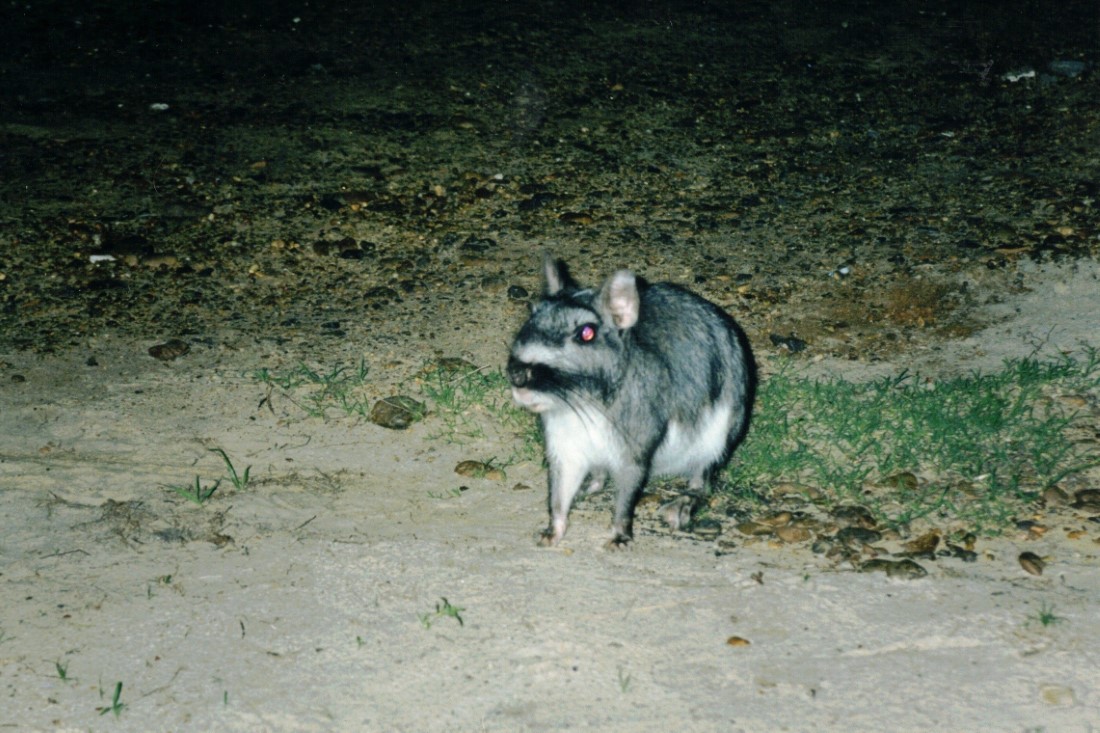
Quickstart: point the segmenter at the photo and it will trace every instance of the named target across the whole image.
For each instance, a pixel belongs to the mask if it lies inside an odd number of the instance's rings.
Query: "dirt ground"
[[[913,581],[854,571],[800,546],[751,539],[724,527],[719,543],[644,520],[631,552],[604,552],[608,513],[598,502],[580,504],[561,548],[535,547],[545,517],[545,473],[537,458],[508,466],[506,480],[457,476],[456,464],[506,451],[496,434],[461,442],[442,439],[439,414],[399,431],[349,417],[313,418],[253,377],[256,370],[366,363],[374,397],[402,392],[427,362],[446,356],[496,368],[538,287],[537,262],[544,248],[564,256],[589,283],[620,267],[686,284],[727,308],[745,327],[766,376],[788,361],[807,375],[859,379],[909,370],[932,376],[996,369],[1006,357],[1074,355],[1100,343],[1100,234],[1094,204],[1100,196],[1100,27],[1094,3],[1031,4],[711,4],[415,3],[365,9],[290,4],[82,6],[49,2],[10,8],[0,44],[0,599],[0,730],[729,731],[1100,730],[1100,525],[1086,511],[1035,507],[1044,534],[1015,529],[978,541],[976,562],[937,558]],[[252,472],[246,490],[223,485],[201,507],[165,487],[225,475],[218,447]],[[153,358],[148,349],[175,338],[188,348],[174,359]],[[1041,576],[1020,567],[1023,551],[1045,560]]]

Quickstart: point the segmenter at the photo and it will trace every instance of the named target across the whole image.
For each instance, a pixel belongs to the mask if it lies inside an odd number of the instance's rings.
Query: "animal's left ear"
[[[564,261],[555,259],[548,251],[543,258],[543,268],[544,296],[553,296],[563,290],[579,289],[577,284],[570,275],[569,270]]]
[[[633,327],[639,318],[640,298],[636,278],[632,272],[625,270],[621,270],[614,273],[603,286],[600,296],[603,307],[611,317],[615,325],[622,331]]]

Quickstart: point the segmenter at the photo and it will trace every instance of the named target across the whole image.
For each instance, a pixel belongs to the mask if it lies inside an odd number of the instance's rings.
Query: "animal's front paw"
[[[556,534],[552,528],[546,528],[539,533],[538,545],[542,547],[554,547],[560,542],[561,536]]]
[[[631,548],[633,540],[631,536],[622,534],[617,534],[604,545],[605,550],[614,551],[627,550]]]

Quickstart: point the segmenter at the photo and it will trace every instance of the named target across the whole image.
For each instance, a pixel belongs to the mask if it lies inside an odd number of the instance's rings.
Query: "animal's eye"
[[[578,328],[575,335],[576,340],[580,343],[589,343],[595,340],[597,333],[597,327],[593,324],[585,324]]]

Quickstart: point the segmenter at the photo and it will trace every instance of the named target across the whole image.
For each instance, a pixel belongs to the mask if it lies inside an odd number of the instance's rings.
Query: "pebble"
[[[833,511],[832,515],[842,527],[862,527],[868,529],[874,528],[877,524],[869,510],[864,507],[857,505],[843,505],[838,507]]]
[[[1045,505],[1049,507],[1056,506],[1067,506],[1070,502],[1070,497],[1064,490],[1056,486],[1051,486],[1044,490],[1042,494],[1042,498]]]
[[[703,539],[710,540],[716,539],[721,534],[722,528],[721,522],[717,520],[709,518],[705,518],[697,521],[691,526],[691,532]]]
[[[808,529],[798,526],[790,525],[777,528],[774,534],[781,540],[788,543],[795,543],[807,541],[812,537],[812,533]]]
[[[838,531],[836,535],[836,541],[849,545],[858,544],[870,544],[881,540],[881,533],[874,530],[867,529],[860,527],[847,527]]]
[[[373,423],[385,428],[398,430],[406,428],[423,418],[425,411],[424,404],[408,396],[400,395],[382,399],[375,403],[369,415],[369,420]]]
[[[749,520],[736,525],[736,529],[743,534],[750,536],[759,536],[772,534],[774,529],[773,527],[757,522]]]
[[[817,502],[823,498],[822,492],[817,488],[810,486],[796,483],[782,482],[771,487],[770,492],[772,496],[776,498],[793,496],[804,498],[812,502]]]
[[[1040,696],[1043,702],[1049,705],[1056,706],[1069,706],[1075,704],[1076,701],[1074,692],[1072,688],[1063,685],[1053,684],[1042,684],[1040,687]]]
[[[971,550],[949,543],[945,546],[952,556],[965,562],[975,562],[978,558],[977,553]]]
[[[922,566],[912,560],[891,561],[883,559],[872,559],[862,564],[859,568],[859,572],[867,572],[884,571],[889,578],[911,580],[925,577],[928,573]]]
[[[1078,491],[1074,495],[1074,499],[1073,508],[1091,511],[1100,511],[1100,489],[1083,489]]]
[[[457,464],[454,470],[457,474],[468,477],[485,479],[497,481],[501,481],[505,480],[505,473],[500,469],[493,466],[489,463],[473,460],[464,460]]]
[[[1032,575],[1038,576],[1042,575],[1045,563],[1039,556],[1031,552],[1024,552],[1019,555],[1018,562],[1025,571]]]
[[[940,532],[936,530],[932,530],[913,540],[903,543],[903,551],[902,555],[908,557],[922,557],[931,559],[934,555],[935,551],[939,544],[940,540]]]
[[[163,343],[152,346],[148,349],[148,353],[154,358],[161,361],[171,361],[188,353],[191,347],[184,341],[177,339],[173,339]]]
[[[804,351],[807,347],[807,342],[793,335],[783,336],[773,333],[768,336],[774,346],[787,350],[792,353],[798,353]]]
[[[758,523],[773,527],[779,527],[784,526],[790,523],[793,517],[791,513],[786,511],[782,511],[757,520]]]
[[[582,211],[580,212],[565,212],[559,216],[559,221],[566,223],[582,226],[591,225],[594,220],[592,216],[589,212]]]

